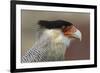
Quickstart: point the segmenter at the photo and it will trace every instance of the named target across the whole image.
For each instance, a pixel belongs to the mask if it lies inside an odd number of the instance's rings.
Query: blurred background
[[[90,14],[88,13],[71,12],[60,12],[46,11],[26,10],[21,10],[21,40],[22,38],[21,43],[21,55],[23,56],[27,50],[31,48],[36,40],[36,36],[37,36],[36,34],[38,26],[38,24],[37,24],[39,20],[64,20],[68,21],[74,24],[74,26],[76,26],[82,33],[82,39],[81,43],[79,40],[72,41],[69,47],[66,51],[65,58],[66,56],[66,60],[85,60],[90,58]]]

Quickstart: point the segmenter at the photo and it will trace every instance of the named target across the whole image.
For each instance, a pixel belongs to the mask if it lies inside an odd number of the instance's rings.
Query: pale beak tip
[[[81,42],[82,40],[82,35],[80,31],[78,30],[74,33],[74,37],[80,40]]]

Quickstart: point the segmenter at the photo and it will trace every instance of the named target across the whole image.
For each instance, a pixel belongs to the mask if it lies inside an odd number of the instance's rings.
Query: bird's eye
[[[65,32],[71,29],[72,27],[73,26],[68,26],[64,28],[63,31],[64,32]]]
[[[64,27],[66,26],[62,26],[62,29],[66,28]]]

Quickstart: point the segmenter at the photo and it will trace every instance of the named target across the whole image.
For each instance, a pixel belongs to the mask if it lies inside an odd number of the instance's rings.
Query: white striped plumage
[[[67,46],[69,46],[70,40],[69,38],[65,37],[61,31],[61,30],[56,29],[54,30],[49,30],[48,29],[44,30],[44,31],[40,38],[33,46],[30,50],[26,52],[25,56],[22,57],[22,62],[32,62],[47,61],[55,61],[64,60],[64,53],[66,50]],[[66,41],[67,41],[67,43],[63,42]]]

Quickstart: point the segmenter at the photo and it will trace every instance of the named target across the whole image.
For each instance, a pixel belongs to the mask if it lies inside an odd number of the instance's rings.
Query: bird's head
[[[39,23],[40,26],[48,29],[59,29],[63,32],[64,36],[68,37],[70,39],[79,39],[81,42],[82,36],[81,32],[71,23],[63,20],[60,20],[50,21],[44,20],[40,20]]]

